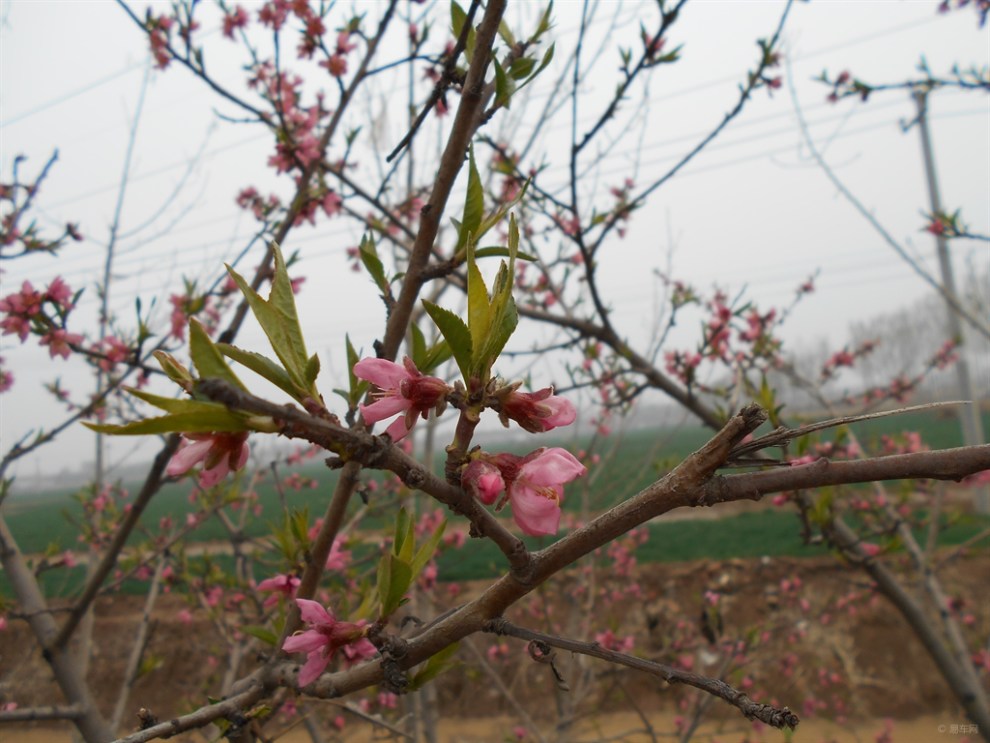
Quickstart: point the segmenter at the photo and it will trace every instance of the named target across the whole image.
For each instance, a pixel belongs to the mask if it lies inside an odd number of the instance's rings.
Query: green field
[[[788,509],[746,514],[716,521],[662,522],[650,524],[650,540],[640,551],[640,560],[677,561],[770,555],[816,555],[816,551],[801,545],[796,517]],[[637,492],[706,440],[710,432],[696,425],[675,430],[637,431],[607,438],[600,465],[593,468],[589,477],[568,487],[564,509],[574,513],[594,514]],[[4,505],[5,517],[22,551],[32,554],[51,548],[80,550],[75,522],[81,514],[81,507],[66,490],[18,497]],[[932,449],[962,445],[957,421],[943,413],[923,412],[854,424],[854,431],[865,444],[884,435],[919,429]],[[440,559],[442,577],[456,580],[493,575],[504,562],[493,545],[480,542]],[[308,509],[311,518],[323,513],[338,476],[319,463],[298,471],[319,481],[317,489],[286,490],[285,501],[291,510]],[[150,502],[142,521],[152,533],[163,516],[182,524],[192,507],[187,500],[191,485],[187,482],[166,485]],[[269,533],[272,522],[281,521],[281,499],[269,477],[256,488],[263,511],[262,517],[249,520],[248,536],[259,537]],[[79,582],[74,571],[62,569],[43,576],[48,587],[58,592],[69,591]],[[987,520],[972,519],[945,533],[946,543],[959,543],[986,526]],[[217,519],[210,519],[195,532],[195,541],[225,540],[226,531]],[[541,437],[540,445],[564,445],[576,451],[590,442]],[[372,516],[361,523],[364,529],[385,529],[387,517]],[[521,442],[515,450],[520,453],[529,449]],[[8,591],[0,575],[0,592]],[[146,534],[135,534],[134,540],[145,540]],[[986,425],[990,431],[990,415],[985,415]],[[533,547],[541,546],[538,540],[530,540]],[[132,494],[140,486],[131,483]]]

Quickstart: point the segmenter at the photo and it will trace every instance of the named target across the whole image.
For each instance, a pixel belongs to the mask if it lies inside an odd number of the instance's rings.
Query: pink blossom
[[[79,345],[83,340],[83,336],[79,334],[69,333],[63,329],[55,329],[43,335],[40,341],[41,345],[48,346],[51,359],[57,356],[67,359],[73,351],[71,345]]]
[[[73,295],[71,289],[59,275],[49,285],[46,291],[46,297],[64,311],[70,310],[74,306],[71,301]]]
[[[446,396],[451,388],[439,378],[423,375],[407,356],[401,365],[384,359],[366,358],[354,364],[354,375],[375,385],[382,391],[371,396],[377,400],[369,405],[360,405],[361,414],[367,424],[372,424],[397,414],[402,413],[385,431],[396,442],[408,434],[415,422],[417,415],[426,418],[432,408],[439,414],[446,405]]]
[[[341,211],[342,201],[341,197],[334,191],[330,189],[322,199],[321,206],[327,216],[331,217],[337,214]]]
[[[330,72],[331,76],[339,78],[343,76],[347,73],[348,65],[346,57],[340,54],[335,54],[321,64]]]
[[[336,53],[345,55],[356,48],[356,44],[350,41],[350,32],[346,31],[341,31],[338,35],[336,42]]]
[[[234,7],[232,11],[228,12],[224,17],[222,27],[222,33],[227,38],[233,40],[235,30],[245,28],[248,23],[248,16],[244,8],[239,5]]]
[[[554,395],[552,386],[532,393],[517,392],[516,386],[510,386],[499,397],[499,416],[504,426],[508,427],[508,419],[515,420],[524,430],[534,433],[544,432],[573,423],[576,417],[576,411],[572,403],[567,399]]]
[[[293,598],[298,587],[301,581],[297,576],[289,574],[280,574],[267,579],[257,585],[257,590],[272,593],[265,601],[263,606],[268,607],[278,603],[280,597]]]
[[[14,380],[13,374],[11,372],[4,370],[0,370],[0,393],[6,392],[12,387]],[[2,358],[0,358],[0,362],[2,362]]]
[[[479,459],[475,459],[470,462],[462,473],[462,487],[487,505],[494,503],[498,494],[506,488],[502,477],[501,472],[497,466],[489,462]]]
[[[489,461],[497,466],[506,485],[506,496],[496,509],[502,508],[507,500],[511,503],[514,520],[523,532],[532,536],[555,535],[559,525],[564,484],[584,475],[588,471],[573,455],[561,448],[541,448],[522,458],[506,453],[488,457]]]
[[[347,568],[352,558],[350,550],[341,549],[341,540],[338,536],[333,542],[325,564],[325,569],[329,571],[336,571],[341,572]]]
[[[298,681],[299,688],[304,687],[316,680],[324,671],[337,650],[342,648],[346,651],[347,646],[364,641],[359,649],[351,651],[354,656],[362,655],[368,652],[364,644],[370,645],[365,636],[366,629],[362,624],[337,621],[332,612],[315,601],[297,598],[296,603],[299,608],[301,620],[310,626],[308,630],[296,633],[284,641],[282,648],[287,653],[306,652],[307,660],[300,671]],[[373,645],[370,652],[374,652]]]
[[[203,467],[198,476],[199,486],[205,489],[212,487],[222,480],[232,470],[240,470],[245,464],[249,454],[249,448],[247,442],[248,432],[217,432],[210,434],[182,434],[186,439],[195,442],[181,447],[172,457],[165,471],[170,476],[176,476],[186,473],[197,464],[202,463]]]
[[[876,557],[882,551],[880,546],[874,543],[869,542],[865,542],[861,544],[863,552],[869,557]]]

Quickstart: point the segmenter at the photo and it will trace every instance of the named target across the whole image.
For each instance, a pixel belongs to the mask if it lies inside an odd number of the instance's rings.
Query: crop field
[[[791,509],[765,509],[712,520],[662,520],[648,525],[650,539],[636,552],[641,561],[682,561],[760,556],[808,556],[822,554],[824,548],[802,545],[797,518]],[[597,513],[647,486],[707,439],[709,432],[700,426],[688,426],[673,430],[640,430],[611,436],[600,450],[601,460],[588,477],[569,486],[563,509],[575,515]],[[63,490],[17,496],[5,505],[6,519],[23,552],[30,554],[84,549],[78,538],[82,507],[70,491]],[[302,477],[315,479],[317,487],[278,492],[270,474],[255,487],[262,509],[261,517],[248,520],[247,537],[259,538],[271,533],[271,524],[282,521],[282,498],[291,511],[307,509],[311,519],[322,513],[338,477],[319,462],[295,469]],[[852,429],[865,445],[875,441],[882,435],[917,430],[932,449],[962,445],[958,424],[950,414],[928,411],[855,424]],[[441,579],[460,580],[486,577],[498,573],[503,560],[494,545],[481,541],[466,549],[440,556],[439,565]],[[189,500],[191,481],[166,484],[150,503],[141,522],[153,532],[164,517],[180,525],[194,509]],[[959,544],[990,525],[987,517],[959,516],[947,525],[940,539],[946,544]],[[70,593],[81,580],[83,568],[53,570],[43,575],[43,582],[57,593]],[[228,534],[218,519],[211,518],[192,534],[191,544],[223,542]],[[588,440],[541,437],[540,445],[562,445],[576,451],[589,446]],[[391,518],[371,512],[361,523],[362,530],[386,529]],[[522,454],[530,449],[524,441],[507,448]],[[551,540],[527,539],[532,549],[547,545]],[[370,557],[371,548],[356,548],[355,558]],[[9,589],[0,573],[0,592],[9,596]],[[147,540],[148,533],[136,533],[133,542]],[[221,554],[205,558],[223,562],[228,558]],[[990,430],[990,413],[983,424]],[[132,494],[140,484],[129,483]],[[363,505],[355,499],[352,510]]]

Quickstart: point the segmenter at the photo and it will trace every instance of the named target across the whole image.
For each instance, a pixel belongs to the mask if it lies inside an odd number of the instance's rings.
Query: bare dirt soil
[[[657,659],[677,658],[678,628],[696,621],[705,589],[720,591],[724,638],[750,639],[749,664],[726,677],[758,700],[791,707],[803,718],[794,743],[874,741],[889,719],[894,721],[892,740],[902,743],[964,743],[967,722],[934,666],[904,622],[882,599],[871,598],[864,574],[844,568],[832,558],[737,560],[639,566],[641,597],[623,600],[607,621],[617,636],[634,635],[636,654]],[[651,741],[650,736],[633,734],[650,722],[659,740],[667,739],[695,702],[693,690],[674,688],[630,671],[617,672],[597,661],[560,657],[560,670],[574,689],[570,696],[556,689],[549,668],[531,661],[522,644],[510,640],[511,652],[492,663],[502,682],[550,741]],[[185,625],[177,615],[185,605],[178,596],[164,595],[157,605],[149,653],[161,659],[160,667],[138,680],[128,709],[147,708],[164,720],[188,710],[218,686],[212,625],[204,615]],[[463,665],[438,678],[436,685],[440,713],[439,738],[443,743],[505,743],[521,720],[492,681],[462,647]],[[142,597],[114,596],[98,600],[90,678],[103,711],[111,710],[142,611]],[[12,621],[0,635],[0,701],[16,701],[21,707],[64,703],[24,622]],[[990,571],[990,553],[956,557],[946,585],[952,596],[963,599],[968,631],[986,639],[990,625],[990,607],[985,588]],[[734,708],[716,700],[705,717],[712,722],[700,732],[719,730],[716,741],[783,741],[778,731],[754,729]],[[59,743],[70,740],[66,727],[38,723],[0,726],[0,743]],[[347,723],[340,735],[327,722],[323,740],[353,743],[388,738],[373,733],[371,725],[328,703],[319,703],[327,721],[342,713]],[[679,655],[692,657],[695,671],[716,676],[719,662],[702,644]],[[546,597],[558,619],[575,609],[566,592]],[[283,740],[298,743],[311,739],[298,723]],[[483,637],[474,640],[482,652],[501,638]],[[280,717],[275,727],[290,727],[294,720]],[[480,586],[468,586],[459,596],[458,603]],[[796,578],[803,584],[800,592],[789,591]],[[133,712],[125,717],[126,730],[132,730]],[[859,598],[836,604],[836,599],[853,594]],[[564,732],[556,732],[563,721],[572,723]],[[376,711],[374,694],[369,696],[372,712]]]

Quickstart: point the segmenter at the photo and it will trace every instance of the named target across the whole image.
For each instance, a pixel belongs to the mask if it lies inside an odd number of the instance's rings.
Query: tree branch
[[[767,704],[757,703],[742,692],[720,680],[706,677],[652,661],[606,649],[596,642],[582,642],[534,631],[514,625],[503,618],[496,618],[486,624],[485,631],[498,635],[505,635],[529,641],[543,656],[549,654],[549,646],[597,658],[634,669],[665,680],[671,684],[682,684],[694,687],[721,699],[736,707],[749,719],[754,719],[778,729],[787,728],[794,729],[801,720],[787,707],[779,708]]]

